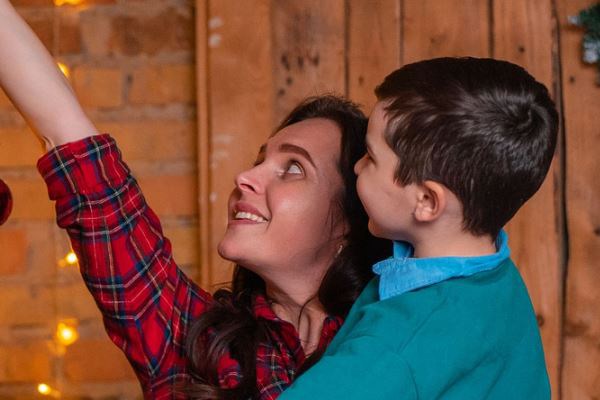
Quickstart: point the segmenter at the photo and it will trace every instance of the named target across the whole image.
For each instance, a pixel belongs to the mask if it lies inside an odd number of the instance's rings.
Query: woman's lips
[[[238,202],[234,205],[233,210],[232,217],[229,222],[231,224],[256,224],[268,222],[268,220],[258,209],[251,205],[247,203],[243,202]]]
[[[234,217],[237,220],[243,219],[250,220],[254,222],[267,222],[267,220],[261,216],[253,213],[241,211],[237,211]]]

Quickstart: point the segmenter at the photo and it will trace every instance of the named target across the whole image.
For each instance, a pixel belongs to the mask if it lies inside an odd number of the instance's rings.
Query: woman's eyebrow
[[[316,168],[316,166],[312,158],[307,150],[299,146],[293,144],[287,143],[283,143],[279,146],[278,150],[282,152],[291,153],[297,154],[302,156],[314,167],[312,168]]]

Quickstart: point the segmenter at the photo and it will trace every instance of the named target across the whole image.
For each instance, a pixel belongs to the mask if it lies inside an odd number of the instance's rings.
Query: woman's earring
[[[340,243],[337,250],[336,256],[339,256],[344,248],[344,244],[342,243]]]

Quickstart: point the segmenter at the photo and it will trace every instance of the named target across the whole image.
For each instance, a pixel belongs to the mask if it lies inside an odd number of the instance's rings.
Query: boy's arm
[[[67,81],[44,46],[7,0],[0,0],[0,85],[36,134],[44,140],[48,149],[61,144],[78,140],[99,133],[83,111]]]
[[[404,360],[389,347],[384,345],[375,337],[363,336],[346,340],[331,354],[327,354],[315,365],[302,375],[287,389],[280,395],[279,400],[334,399],[352,400],[357,399],[395,399],[410,400],[418,398],[410,369]]]

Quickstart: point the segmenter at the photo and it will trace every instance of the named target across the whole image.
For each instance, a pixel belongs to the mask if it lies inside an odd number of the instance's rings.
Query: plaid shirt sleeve
[[[102,313],[105,326],[112,341],[123,350],[133,367],[141,383],[146,398],[175,398],[173,391],[175,382],[189,381],[184,350],[184,342],[190,322],[199,316],[212,300],[209,294],[201,290],[178,269],[172,257],[171,244],[163,235],[158,218],[146,203],[139,187],[123,160],[114,140],[109,135],[98,135],[57,147],[41,158],[37,167],[47,183],[50,199],[55,200],[58,224],[68,232],[73,248],[79,259],[82,276]]]

